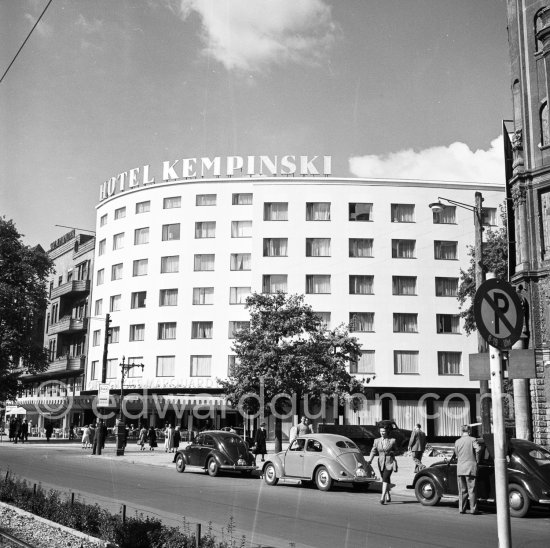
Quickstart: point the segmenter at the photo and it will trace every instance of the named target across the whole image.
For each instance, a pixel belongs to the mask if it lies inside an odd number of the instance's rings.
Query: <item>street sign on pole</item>
[[[110,392],[110,385],[105,383],[106,384],[100,383],[98,386],[98,400],[97,407],[100,408],[109,406]]]

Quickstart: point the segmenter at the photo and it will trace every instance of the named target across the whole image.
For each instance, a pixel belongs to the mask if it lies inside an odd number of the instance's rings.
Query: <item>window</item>
[[[145,291],[142,291],[138,292],[132,292],[131,295],[131,308],[133,309],[144,308],[146,307],[146,296],[147,292]]]
[[[104,269],[101,269],[97,271],[97,276],[96,285],[102,285],[104,282]]]
[[[251,293],[251,287],[230,287],[230,301],[229,299],[230,304],[246,304],[246,299]]]
[[[231,221],[231,238],[248,238],[252,236],[252,221]]]
[[[91,362],[90,380],[97,380],[98,378],[99,361],[97,360],[96,360]]]
[[[418,351],[402,350],[394,350],[394,374],[418,374],[418,359],[419,353]]]
[[[141,228],[135,229],[134,236],[134,245],[141,245],[149,243],[149,227],[143,227],[145,228]]]
[[[126,216],[126,208],[124,207],[120,207],[122,208],[115,209],[114,216],[114,218],[115,220],[125,218]]]
[[[458,292],[458,278],[435,277],[435,290],[436,296],[443,297],[456,297]]]
[[[349,294],[373,294],[373,288],[374,276],[370,275],[349,275]]]
[[[434,258],[441,260],[457,260],[457,245],[458,245],[456,241],[434,241]]]
[[[106,239],[104,239],[100,241],[98,247],[98,255],[101,256],[105,254],[106,248]]]
[[[194,271],[214,271],[215,254],[194,254]]]
[[[251,193],[233,193],[232,196],[232,204],[235,205],[251,205],[253,202],[253,194]]]
[[[331,257],[331,238],[306,238],[306,257]]]
[[[417,333],[418,329],[417,320],[418,314],[414,313],[393,313],[393,331],[396,333]]]
[[[349,221],[373,221],[373,203],[349,203]]]
[[[249,271],[251,268],[251,253],[237,253],[235,254],[231,254],[230,259],[230,269],[233,271]]]
[[[287,291],[287,274],[277,274],[275,275],[263,275],[262,280],[262,293],[275,293],[279,291],[286,293]]]
[[[415,222],[415,208],[414,204],[391,204],[391,222],[398,223],[410,223]]]
[[[540,109],[539,115],[540,121],[540,144],[542,147],[550,145],[550,124],[549,115],[548,104],[545,100]]]
[[[314,313],[321,321],[328,329],[330,327],[331,317],[331,312],[323,312],[315,311]]]
[[[392,239],[392,258],[415,258],[415,246],[416,240]]]
[[[111,278],[111,280],[117,280],[122,279],[123,269],[123,265],[124,264],[120,263],[118,264],[112,265]]]
[[[148,259],[141,259],[137,260],[133,260],[133,276],[142,276],[147,275],[148,269]]]
[[[350,363],[350,373],[355,374],[375,374],[375,350],[361,350],[361,355],[358,361]]]
[[[485,226],[495,226],[498,224],[497,219],[497,208],[487,208],[483,207],[482,210],[482,224]]]
[[[173,377],[175,373],[175,356],[157,356],[156,373],[156,377]]]
[[[162,241],[180,240],[180,223],[175,224],[168,224],[162,226]]]
[[[124,244],[124,233],[118,233],[120,234],[115,234],[113,237],[113,250],[117,250],[123,248]]]
[[[121,327],[117,326],[115,327],[111,327],[110,332],[109,338],[109,342],[110,344],[114,344],[119,343],[120,337],[120,328]]]
[[[179,255],[174,256],[167,256],[161,257],[161,273],[175,273],[179,272]]]
[[[192,355],[191,358],[190,377],[205,376],[211,376],[211,363],[212,357],[209,355]]]
[[[178,296],[178,289],[176,288],[174,289],[161,289],[159,293],[159,306],[177,306]]]
[[[329,275],[306,275],[306,294],[330,294],[331,290],[330,286],[331,276]]]
[[[242,330],[245,329],[249,329],[250,325],[250,321],[229,321],[229,325],[228,336],[229,339],[234,339],[237,332]]]
[[[460,328],[459,315],[447,314],[436,314],[437,333],[447,333],[460,334]]]
[[[130,325],[129,337],[129,341],[131,342],[138,341],[143,341],[144,339],[145,328],[145,324],[132,324],[134,325]]]
[[[288,238],[263,238],[263,257],[287,257]]]
[[[196,195],[196,206],[215,206],[216,204],[216,194],[198,194],[200,195]]]
[[[349,238],[349,257],[357,258],[366,257],[373,257],[373,239],[353,238]]]
[[[212,287],[197,287],[193,289],[193,305],[209,305],[213,304],[214,288]]]
[[[110,312],[120,311],[121,296],[119,293],[118,295],[114,295],[110,297]]]
[[[439,211],[433,211],[433,224],[456,224],[456,206],[445,206]]]
[[[214,238],[216,229],[216,221],[210,221],[206,222],[195,222],[195,238],[199,239],[202,238]]]
[[[118,360],[119,359],[116,358],[112,359],[108,359],[107,361],[107,365],[106,378],[115,378],[117,377],[118,367]]]
[[[163,209],[180,208],[181,208],[181,198],[182,197],[178,196],[176,197],[172,197],[164,198],[163,203]]]
[[[94,312],[94,316],[101,316],[102,314],[102,299],[98,299],[95,301]]]
[[[137,203],[136,204],[135,209],[135,213],[138,214],[145,213],[150,211],[150,201],[145,201]]]
[[[330,202],[310,202],[306,204],[306,221],[330,221]]]
[[[143,356],[138,356],[134,357],[128,357],[128,365],[136,364],[136,367],[130,368],[127,373],[127,378],[141,378],[143,374],[143,369],[137,364],[141,365],[143,362]]]
[[[107,223],[107,218],[108,218],[107,214],[105,214],[100,217],[100,225],[101,227],[106,225]]]
[[[416,295],[417,276],[392,276],[392,295],[403,295],[407,296]]]
[[[192,321],[192,328],[191,339],[212,339],[213,326],[213,322],[209,321]]]
[[[349,328],[350,332],[374,332],[374,312],[351,312],[349,315]]]
[[[288,202],[265,202],[264,205],[264,221],[288,221]]]
[[[162,322],[158,324],[158,339],[163,340],[176,339],[176,322]]]
[[[93,333],[93,339],[92,346],[100,346],[101,342],[101,330],[94,330]]]
[[[438,355],[438,375],[462,375],[461,366],[461,352],[446,352],[442,351],[437,353]]]

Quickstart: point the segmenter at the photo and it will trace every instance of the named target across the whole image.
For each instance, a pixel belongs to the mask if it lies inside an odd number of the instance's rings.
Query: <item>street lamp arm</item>
[[[442,197],[438,197],[438,202],[432,203],[428,205],[432,209],[435,207],[445,208],[447,206],[441,203],[441,199],[453,205],[475,212],[479,209],[474,205],[468,204],[454,200]]]

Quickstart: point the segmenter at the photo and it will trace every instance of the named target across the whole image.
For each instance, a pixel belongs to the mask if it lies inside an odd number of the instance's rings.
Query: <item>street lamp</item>
[[[475,204],[473,205],[442,197],[438,197],[438,201],[428,205],[434,213],[440,213],[448,206],[442,202],[442,200],[452,205],[474,212],[475,242],[474,248],[475,276],[475,285],[476,291],[485,280],[485,268],[483,262],[482,246],[483,238],[483,198],[481,192],[475,192]],[[491,416],[489,396],[489,388],[487,380],[480,380],[480,409],[481,415],[482,433],[491,433]],[[486,352],[486,345],[484,340],[478,332],[478,353]]]

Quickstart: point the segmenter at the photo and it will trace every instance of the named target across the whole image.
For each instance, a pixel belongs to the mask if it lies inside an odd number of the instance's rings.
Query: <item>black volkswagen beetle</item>
[[[188,469],[207,471],[210,476],[216,476],[221,471],[238,471],[248,476],[256,469],[255,458],[251,453],[248,445],[238,434],[220,430],[201,432],[186,448],[176,451],[173,461],[176,465],[177,472],[181,473]]]
[[[510,515],[514,517],[524,517],[528,512],[532,504],[550,505],[550,452],[535,443],[519,439],[508,439],[508,484]],[[458,489],[456,471],[456,456],[450,459],[435,463],[417,473],[413,482],[416,498],[422,505],[431,506],[438,504],[442,496],[458,498]],[[484,435],[482,439],[477,439],[481,446],[481,452],[476,487],[478,500],[494,502],[495,497],[494,450],[493,435]]]

